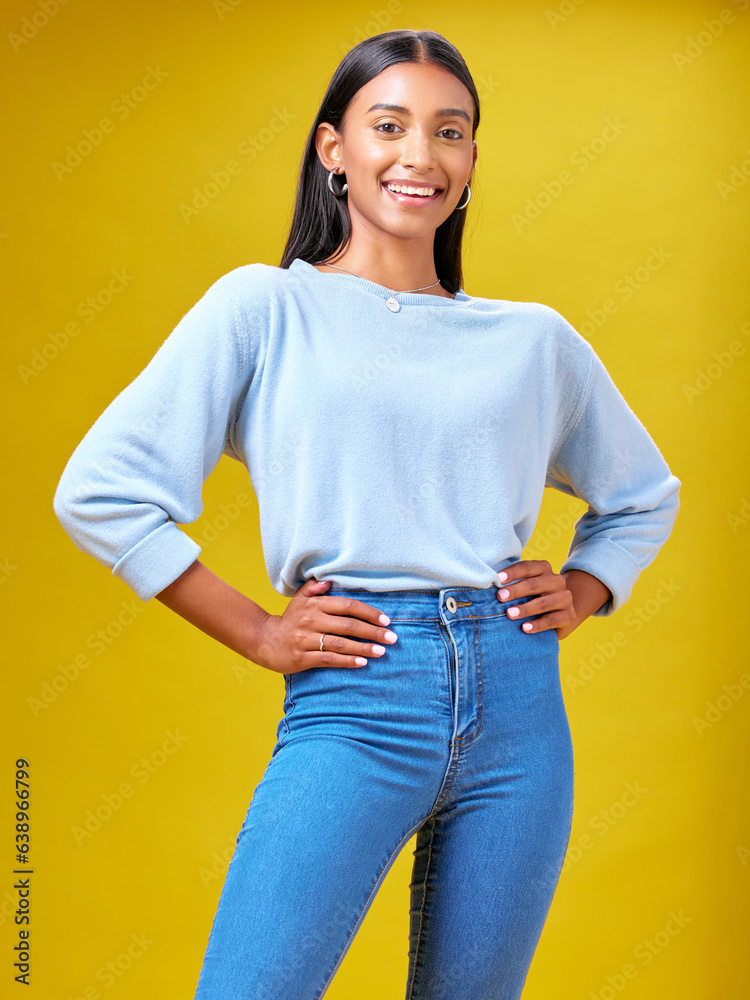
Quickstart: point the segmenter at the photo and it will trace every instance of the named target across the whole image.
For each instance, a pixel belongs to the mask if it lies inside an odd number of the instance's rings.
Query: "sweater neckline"
[[[382,299],[384,305],[392,291],[382,285],[356,275],[345,273],[321,272],[312,264],[300,258],[295,258],[288,267],[300,271],[309,271],[321,278],[345,279],[349,282]],[[397,291],[393,293],[395,297],[402,305],[435,306],[440,307],[451,306],[468,301],[471,297],[461,288],[455,294],[454,298],[415,292]]]

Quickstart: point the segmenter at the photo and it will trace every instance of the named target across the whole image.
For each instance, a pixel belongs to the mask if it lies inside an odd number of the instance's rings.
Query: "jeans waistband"
[[[392,618],[441,618],[441,613],[453,619],[498,616],[506,616],[506,608],[531,600],[533,595],[502,601],[497,596],[499,588],[493,585],[487,588],[455,587],[432,589],[376,591],[365,588],[350,588],[334,586],[320,596],[350,596],[379,609]]]

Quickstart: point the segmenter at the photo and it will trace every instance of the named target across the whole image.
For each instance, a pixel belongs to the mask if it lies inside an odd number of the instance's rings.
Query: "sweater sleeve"
[[[220,278],[181,319],[141,372],[105,409],[72,453],[60,477],[53,501],[54,512],[76,546],[109,568],[147,602],[184,572],[198,557],[202,548],[177,526],[195,521],[202,511],[202,485],[224,452],[239,460],[232,443],[232,429],[251,374],[247,338],[237,306],[222,288]]]
[[[593,614],[597,616],[610,616],[626,602],[640,573],[652,562],[670,534],[678,512],[680,482],[671,472],[653,440],[614,384],[601,360],[583,337],[565,324],[574,341],[567,341],[567,371],[560,388],[561,396],[578,401],[548,464],[546,485],[586,501],[589,510],[577,521],[569,553],[559,572],[582,569],[602,581],[614,596]]]

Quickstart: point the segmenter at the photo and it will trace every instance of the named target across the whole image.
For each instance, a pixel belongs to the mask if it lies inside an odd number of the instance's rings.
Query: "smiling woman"
[[[322,270],[333,261],[393,290],[418,288],[434,295],[452,295],[462,284],[461,243],[478,149],[475,136],[481,120],[477,89],[459,51],[435,32],[396,31],[368,38],[349,53],[334,74],[308,136],[290,236],[280,265],[287,268],[296,257],[314,262]],[[333,179],[342,174],[343,185]]]
[[[376,35],[351,49],[333,75],[306,141],[289,236],[279,266],[250,262],[220,277],[184,316],[142,372],[100,416],[67,463],[54,498],[55,512],[78,546],[106,565],[145,601],[155,598],[231,649],[284,677],[285,697],[271,758],[254,792],[229,868],[199,977],[196,1000],[318,1000],[324,995],[398,852],[416,833],[409,929],[407,1000],[519,1000],[567,852],[573,809],[573,753],[558,671],[559,643],[591,615],[610,615],[625,603],[640,572],[655,558],[676,520],[680,484],[586,340],[551,306],[469,295],[463,288],[462,239],[478,152],[479,96],[457,48],[436,32],[404,30]],[[224,453],[246,464],[258,502],[264,558],[274,589],[291,599],[282,615],[270,615],[199,562],[200,546],[177,527],[201,514],[201,486]],[[520,559],[535,526],[546,485],[588,502],[559,573],[547,561]]]

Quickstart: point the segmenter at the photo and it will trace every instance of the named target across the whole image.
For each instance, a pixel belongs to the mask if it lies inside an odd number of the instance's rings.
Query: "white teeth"
[[[395,193],[403,193],[411,195],[417,195],[427,197],[429,197],[433,195],[437,189],[435,188],[418,188],[389,184],[385,186]]]

